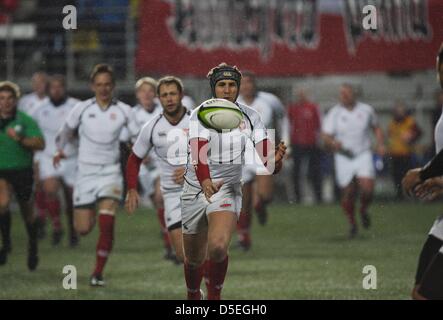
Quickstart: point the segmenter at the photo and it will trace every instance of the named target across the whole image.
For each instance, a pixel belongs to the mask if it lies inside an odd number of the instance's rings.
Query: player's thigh
[[[237,221],[237,213],[230,211],[216,211],[208,214],[208,248],[211,258],[222,258],[223,255],[226,254],[233,233],[236,227]]]
[[[164,207],[163,200],[163,198],[160,186],[160,178],[156,178],[155,182],[154,183],[154,192],[152,196],[152,200],[155,207],[156,208],[160,208]]]
[[[183,234],[183,247],[185,259],[187,263],[196,266],[201,265],[206,259],[207,254],[208,232],[199,232],[201,233],[187,234]]]
[[[0,214],[6,212],[9,206],[10,201],[11,197],[10,188],[8,182],[4,179],[0,179]]]
[[[74,213],[74,225],[75,229],[79,234],[84,235],[88,234],[91,231],[95,224],[95,209],[93,208],[88,208],[82,207],[84,208],[75,208]]]
[[[345,199],[351,199],[355,197],[357,191],[357,187],[356,180],[354,179],[352,179],[350,183],[341,189],[342,198]]]
[[[244,183],[242,187],[242,211],[245,212],[251,212],[252,208],[252,200],[253,190],[253,186],[252,182],[247,182],[249,183]]]
[[[97,206],[99,215],[102,211],[102,213],[115,214],[119,204],[117,200],[110,198],[103,198],[99,200],[98,201]]]
[[[256,182],[256,191],[259,196],[263,199],[270,199],[272,198],[273,190],[273,176],[271,175],[257,175],[255,180]]]
[[[373,192],[375,184],[375,179],[371,178],[362,177],[358,177],[357,179],[357,183],[360,190],[360,192],[367,193],[365,194],[370,194]]]
[[[44,192],[49,195],[56,195],[60,187],[60,181],[58,177],[51,177],[42,181],[43,189]]]
[[[177,259],[181,262],[184,260],[183,243],[183,236],[181,226],[180,227],[169,230],[169,236],[175,250]]]

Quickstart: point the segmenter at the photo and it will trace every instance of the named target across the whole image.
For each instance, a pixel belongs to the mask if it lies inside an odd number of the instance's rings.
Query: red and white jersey
[[[78,130],[79,142],[79,162],[90,164],[102,165],[115,164],[119,163],[120,152],[119,147],[119,143],[121,140],[122,132],[127,129],[131,108],[130,106],[120,101],[113,99],[108,108],[104,110],[97,103],[95,97],[79,103],[72,109],[65,123],[70,130]]]
[[[63,124],[71,111],[78,102],[79,104],[79,100],[74,98],[68,97],[61,105],[55,106],[51,100],[47,99],[29,115],[34,118],[38,124],[44,136],[45,142],[45,148],[42,152],[51,158],[57,151],[55,140],[60,128]],[[75,143],[70,143],[65,146],[64,153],[69,156],[75,156],[77,152]]]
[[[370,134],[372,129],[378,125],[378,120],[374,110],[370,105],[359,102],[357,102],[351,111],[339,103],[329,111],[324,119],[322,129],[324,133],[332,136],[339,141],[344,149],[352,152],[354,156],[358,155],[366,151],[371,149],[371,143]]]
[[[289,141],[289,124],[285,109],[279,98],[272,94],[267,92],[259,91],[251,104],[247,104],[244,99],[240,94],[237,101],[242,104],[247,105],[251,108],[257,111],[261,118],[264,124],[267,129],[275,129],[280,139],[283,139],[288,145]]]
[[[173,177],[175,170],[186,165],[187,159],[187,150],[190,112],[187,109],[181,120],[175,125],[170,123],[163,113],[157,115],[147,123],[143,127],[132,149],[134,153],[137,157],[143,159],[152,149],[155,154],[156,162],[160,170],[160,183],[162,191],[169,191],[181,189],[182,185],[175,183]]]
[[[23,96],[20,99],[18,103],[18,109],[23,112],[27,113],[29,115],[34,114],[39,105],[49,100],[50,99],[46,96],[42,99],[40,99],[36,93],[30,93]]]
[[[224,180],[224,184],[235,184],[240,183],[244,161],[244,156],[246,144],[249,138],[255,144],[263,140],[268,138],[266,129],[259,115],[254,109],[250,108],[243,104],[237,103],[241,110],[244,118],[239,127],[228,132],[220,133],[214,130],[205,128],[198,119],[198,110],[202,107],[200,106],[192,112],[190,120],[189,139],[200,138],[208,140],[208,165],[212,181]],[[188,183],[196,187],[200,187],[192,161],[190,151],[188,155],[187,169],[185,174],[185,178]]]
[[[130,114],[130,120],[128,125],[128,129],[130,133],[132,142],[136,142],[135,141],[143,126],[150,121],[159,114],[162,113],[162,108],[159,103],[154,103],[153,109],[150,113],[139,104],[133,107]]]

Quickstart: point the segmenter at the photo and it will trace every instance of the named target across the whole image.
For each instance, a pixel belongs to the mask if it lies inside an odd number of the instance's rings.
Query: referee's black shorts
[[[6,180],[13,188],[17,201],[26,202],[30,200],[32,196],[33,186],[34,182],[33,173],[33,168],[25,168],[27,169],[22,169],[14,170],[16,169],[4,170],[0,170],[0,179]]]

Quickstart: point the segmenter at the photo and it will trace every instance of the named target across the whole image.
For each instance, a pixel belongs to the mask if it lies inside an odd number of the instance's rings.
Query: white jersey
[[[36,93],[25,94],[19,101],[18,104],[18,109],[23,112],[27,113],[29,115],[34,114],[36,111],[39,105],[48,101],[50,99],[46,96],[42,99],[40,99]]]
[[[101,109],[97,103],[95,98],[91,98],[76,105],[68,116],[65,123],[69,130],[78,130],[79,142],[79,162],[87,164],[105,165],[118,163],[120,155],[119,144],[124,129],[127,129],[131,107],[123,102],[113,99],[109,107],[105,110]]]
[[[53,157],[57,150],[55,141],[58,131],[65,121],[71,111],[78,102],[80,101],[74,98],[68,97],[61,105],[55,106],[50,99],[46,99],[31,115],[37,122],[44,136],[45,142],[45,148],[42,152],[49,157]],[[64,149],[64,154],[70,157],[76,155],[75,142],[66,145]]]
[[[237,103],[241,110],[244,118],[238,128],[225,133],[219,133],[214,130],[206,129],[199,121],[197,115],[200,106],[193,111],[190,118],[190,128],[189,139],[198,138],[209,140],[208,157],[208,162],[211,179],[216,180],[223,180],[225,184],[235,184],[240,183],[244,161],[244,155],[246,144],[249,138],[255,144],[267,138],[268,138],[266,129],[257,112],[245,105]],[[188,151],[188,158],[185,179],[189,184],[200,188],[199,182],[196,176],[195,169],[192,164],[190,151]]]
[[[136,156],[142,159],[148,154],[151,149],[155,152],[158,165],[160,169],[160,183],[163,192],[181,189],[182,185],[175,183],[173,177],[175,170],[185,165],[187,161],[187,147],[189,127],[189,121],[190,113],[187,109],[180,122],[175,125],[171,124],[163,114],[163,113],[156,116],[143,127],[133,147],[133,151]]]
[[[434,133],[434,138],[436,149],[436,155],[443,147],[443,111],[438,121],[435,128]]]
[[[157,103],[155,103],[152,111],[150,112],[146,111],[142,106],[138,104],[131,109],[130,120],[128,125],[128,129],[130,133],[132,142],[135,142],[143,126],[151,120],[162,112],[162,107]]]
[[[183,96],[182,101],[181,101],[183,106],[189,110],[193,110],[196,106],[195,101],[189,96],[185,96],[187,95]]]
[[[324,119],[322,129],[324,133],[332,136],[341,143],[343,148],[351,152],[355,156],[371,149],[371,144],[370,133],[372,129],[378,125],[377,117],[373,108],[369,105],[359,102],[357,102],[353,109],[349,110],[341,104],[336,105],[329,111]]]
[[[247,105],[258,112],[264,124],[267,129],[276,129],[278,133],[279,138],[284,140],[288,145],[289,141],[289,122],[286,113],[285,109],[279,98],[272,94],[267,92],[259,91],[251,104],[247,104],[244,99],[240,94],[237,101],[240,103]]]

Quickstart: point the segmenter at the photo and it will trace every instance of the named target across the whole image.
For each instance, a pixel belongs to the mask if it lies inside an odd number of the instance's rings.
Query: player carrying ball
[[[284,143],[280,143],[275,150],[275,154],[268,155],[268,150],[272,150],[272,146],[267,136],[267,132],[257,112],[246,106],[237,103],[243,114],[244,119],[238,128],[230,131],[221,133],[205,128],[198,119],[199,107],[192,112],[190,119],[189,146],[188,159],[182,196],[182,226],[185,261],[184,268],[188,299],[201,299],[200,286],[204,270],[207,274],[208,300],[220,300],[222,289],[228,266],[228,249],[232,235],[235,229],[242,205],[241,178],[246,140],[251,139],[263,163],[269,168],[274,159],[276,169],[271,172],[276,173],[281,169],[286,147]],[[225,99],[235,103],[238,97],[241,79],[241,72],[236,68],[223,63],[208,72],[213,97]],[[209,260],[205,265],[206,256]]]

